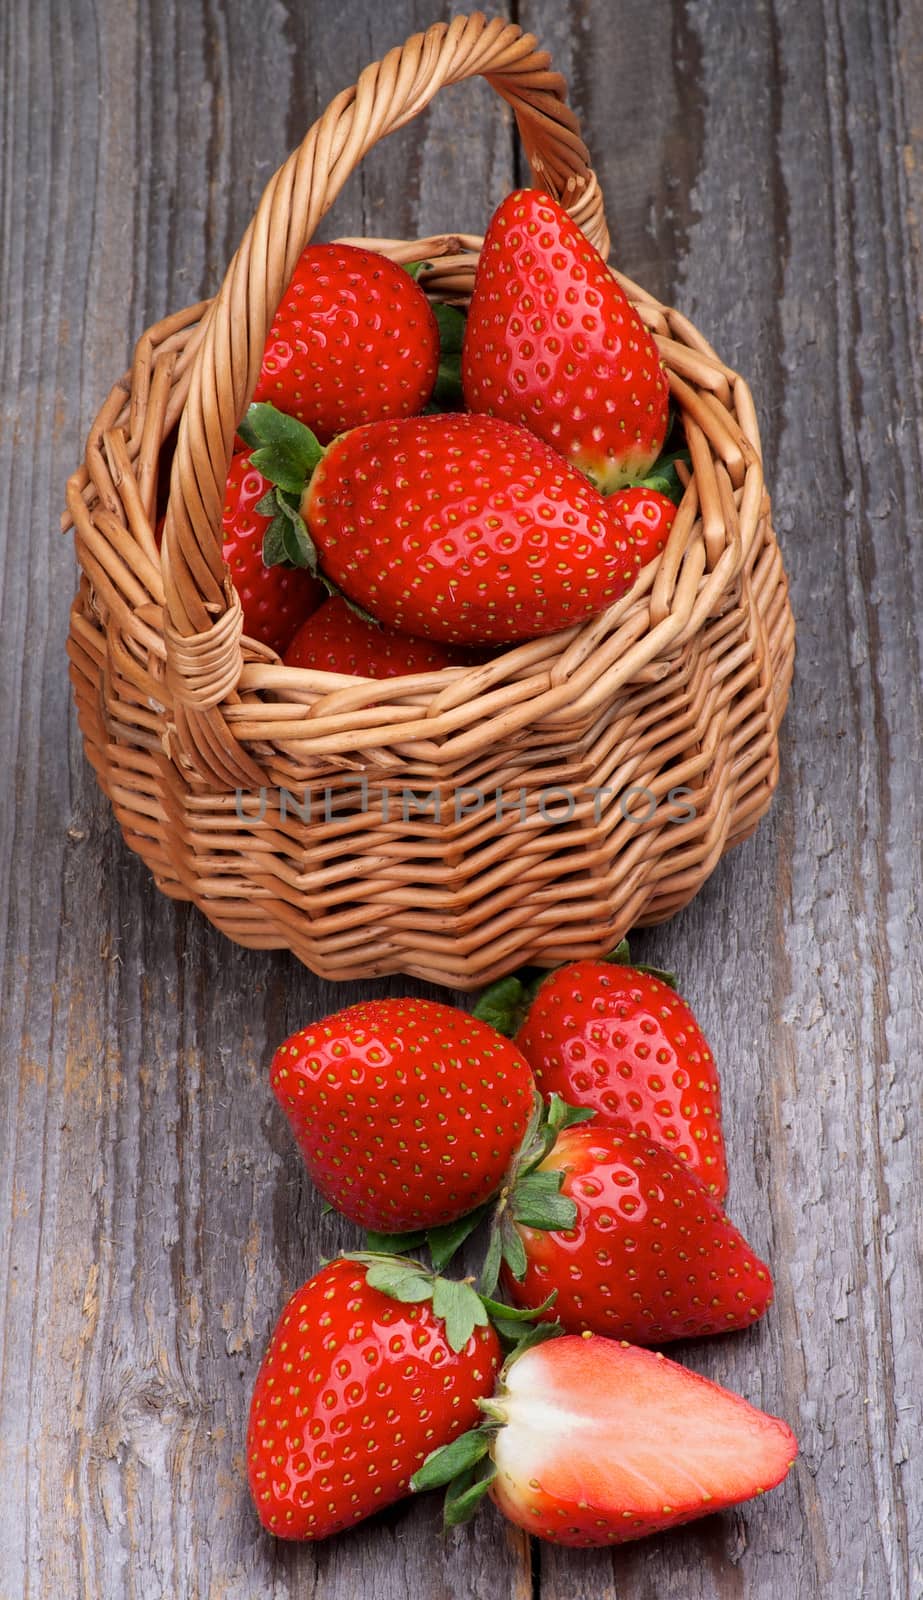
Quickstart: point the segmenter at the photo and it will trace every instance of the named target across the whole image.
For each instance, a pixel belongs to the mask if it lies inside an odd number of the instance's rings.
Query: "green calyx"
[[[574,1226],[578,1212],[574,1201],[560,1192],[564,1172],[537,1170],[551,1150],[559,1134],[567,1128],[589,1120],[596,1114],[589,1108],[572,1107],[555,1093],[547,1106],[536,1092],[531,1118],[494,1209],[488,1245],[478,1283],[481,1294],[489,1296],[494,1293],[504,1263],[517,1281],[524,1277],[528,1264],[524,1245],[518,1230],[520,1226],[551,1231],[566,1230]],[[547,1304],[529,1312],[538,1317],[547,1308]]]
[[[685,486],[677,470],[677,462],[691,467],[691,459],[688,449],[682,448],[660,456],[647,473],[642,477],[629,480],[613,493],[618,493],[627,488],[639,487],[660,493],[678,506],[685,491]]]
[[[524,1024],[541,987],[560,967],[545,969],[525,965],[518,972],[498,980],[481,993],[472,1013],[507,1038],[514,1038]],[[632,966],[634,970],[656,977],[674,989],[677,985],[675,975],[654,967],[631,962],[628,940],[624,938],[611,953],[598,959],[604,962]]]
[[[439,412],[455,411],[463,409],[463,395],[461,377],[461,355],[467,316],[458,308],[437,303],[432,308],[438,326],[440,345],[438,370],[433,392],[428,410]]]
[[[558,1323],[537,1325],[527,1332],[507,1358],[501,1371],[498,1394],[480,1399],[477,1404],[487,1420],[478,1427],[458,1436],[454,1441],[431,1452],[410,1480],[412,1492],[421,1492],[446,1486],[443,1518],[446,1529],[460,1524],[472,1517],[495,1477],[497,1469],[492,1458],[492,1442],[507,1420],[503,1402],[503,1380],[514,1361],[528,1349],[559,1335],[563,1331]]]
[[[316,548],[301,513],[302,496],[325,452],[312,431],[296,419],[281,412],[270,403],[256,403],[251,405],[236,431],[250,450],[250,462],[274,486],[256,506],[257,513],[272,518],[263,539],[263,561],[266,567],[285,563],[306,569],[323,581]]]
[[[519,1347],[524,1337],[532,1333],[532,1317],[549,1310],[555,1297],[552,1293],[540,1308],[521,1310],[501,1303],[478,1291],[471,1280],[450,1280],[429,1271],[415,1260],[371,1250],[345,1253],[344,1259],[366,1266],[366,1280],[369,1286],[402,1303],[431,1302],[434,1314],[444,1323],[446,1339],[452,1350],[458,1353],[465,1348],[475,1329],[492,1323],[501,1337]]]

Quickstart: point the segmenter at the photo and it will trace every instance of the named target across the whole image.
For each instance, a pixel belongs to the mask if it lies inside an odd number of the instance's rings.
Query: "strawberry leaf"
[[[383,1292],[401,1303],[414,1303],[433,1298],[434,1288],[433,1280],[420,1269],[415,1270],[408,1264],[401,1269],[388,1264],[368,1268],[366,1276],[369,1286]]]
[[[493,1429],[483,1426],[462,1434],[450,1443],[431,1452],[409,1481],[412,1491],[419,1492],[439,1487],[449,1483],[460,1474],[466,1472],[487,1455]]]
[[[482,1499],[489,1489],[498,1471],[492,1460],[485,1459],[478,1468],[472,1469],[450,1483],[446,1493],[443,1520],[446,1528],[459,1525],[470,1519]]]
[[[418,281],[421,271],[430,264],[422,260],[403,264],[403,270],[415,281]]]
[[[549,1231],[573,1228],[578,1208],[573,1200],[559,1193],[563,1172],[531,1172],[520,1180],[513,1192],[510,1203],[513,1219],[520,1225]]]
[[[427,1236],[422,1232],[399,1234],[391,1234],[367,1231],[365,1237],[367,1253],[400,1254],[421,1248]]]
[[[556,1092],[551,1095],[548,1107],[547,1126],[555,1135],[567,1128],[591,1120],[597,1114],[593,1108],[574,1106],[565,1101]]]
[[[494,1226],[491,1231],[488,1247],[479,1278],[479,1289],[482,1295],[491,1296],[497,1287],[502,1259],[502,1238],[499,1226]]]
[[[512,1325],[529,1322],[550,1308],[558,1296],[555,1288],[538,1307],[518,1308],[494,1300],[482,1294],[481,1301],[491,1320],[501,1319]],[[517,1338],[522,1333],[520,1328]]]
[[[501,1378],[506,1374],[512,1364],[527,1350],[539,1344],[562,1335],[564,1330],[559,1322],[538,1322],[522,1334],[506,1359],[501,1370]]]
[[[481,1222],[489,1210],[489,1205],[483,1205],[452,1223],[431,1229],[425,1237],[428,1245],[433,1266],[438,1273],[450,1262],[460,1247]]]
[[[629,944],[627,939],[623,939],[611,953],[602,959],[607,963],[629,965],[635,970],[658,979],[673,989],[677,990],[677,979],[673,973],[650,965],[632,962],[630,956]]]
[[[519,1235],[508,1216],[504,1214],[500,1226],[501,1248],[502,1258],[517,1281],[521,1281],[525,1275],[528,1263],[525,1248]]]
[[[512,976],[497,981],[483,992],[473,1010],[474,1016],[485,1022],[506,1038],[513,1038],[524,1020],[528,1007],[523,1005],[525,994],[524,986],[518,977]]]
[[[487,1312],[479,1296],[470,1284],[438,1277],[433,1281],[432,1290],[433,1310],[444,1322],[447,1341],[456,1354],[464,1350],[476,1326],[486,1326],[489,1320]]]
[[[272,482],[287,492],[300,496],[316,467],[323,458],[324,450],[311,430],[298,420],[280,411],[270,403],[254,403],[249,407],[244,423],[249,438],[255,437],[258,443],[250,458],[253,465]]]

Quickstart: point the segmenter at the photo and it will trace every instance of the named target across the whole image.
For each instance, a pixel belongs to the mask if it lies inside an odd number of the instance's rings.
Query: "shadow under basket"
[[[480,74],[511,104],[536,183],[556,194],[604,256],[610,247],[599,188],[560,77],[518,26],[475,15],[436,25],[368,69],[330,107],[270,183],[216,298],[160,322],[139,340],[130,372],[110,393],[66,495],[82,575],[71,617],[69,656],[84,746],[130,847],[145,860],[165,894],[194,902],[228,937],[250,948],[287,948],[325,979],[352,979],[399,972],[470,990],[525,962],[547,965],[610,951],[631,926],[667,919],[694,895],[726,850],[749,835],[768,807],[778,776],[777,735],[791,680],[795,632],[763,474],[751,391],[685,318],[615,274],[657,343],[693,463],[667,546],[622,601],[585,625],[508,649],[488,663],[378,682],[282,666],[275,654],[243,635],[241,608],[221,554],[221,505],[235,428],[255,386],[270,320],[302,251],[348,175],[371,145],[421,111],[441,86]],[[470,291],[481,239],[460,234],[415,241],[355,240],[403,262],[426,260],[420,281],[431,297],[463,305]],[[169,487],[162,545],[154,526]]]

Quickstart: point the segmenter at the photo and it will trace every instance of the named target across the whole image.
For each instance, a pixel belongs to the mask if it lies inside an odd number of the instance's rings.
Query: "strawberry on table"
[[[377,625],[356,613],[341,596],[330,595],[301,627],[283,655],[285,665],[378,679],[427,672],[465,662],[466,656],[434,641],[413,639]]]
[[[478,263],[464,338],[461,375],[468,408],[527,426],[588,475],[605,493],[646,473],[662,451],[668,423],[668,386],[655,344],[600,255],[558,202],[541,190],[523,190],[508,195],[490,221]]]
[[[251,1403],[247,1445],[248,1482],[261,1523],[271,1533],[287,1539],[318,1540],[343,1530],[408,1493],[410,1476],[429,1451],[448,1442],[479,1419],[478,1400],[492,1393],[501,1358],[499,1339],[472,1290],[413,1271],[399,1263],[369,1264],[342,1258],[324,1267],[292,1296],[281,1315],[258,1374]],[[375,1286],[376,1280],[391,1283],[389,1292]]]
[[[594,1122],[562,1129],[549,1153],[501,1198],[495,1230],[502,1248],[504,1286],[517,1307],[535,1308],[536,1318],[554,1316],[568,1332],[594,1331],[645,1345],[742,1329],[757,1321],[771,1305],[773,1288],[770,1272],[694,1175],[663,1148],[636,1132],[598,1126]],[[555,1290],[553,1313],[537,1311]]]
[[[277,484],[278,558],[314,565],[351,600],[396,632],[453,643],[507,643],[553,632],[588,619],[622,597],[635,579],[627,536],[613,508],[577,470],[528,430],[491,417],[441,414],[373,424],[342,434],[323,452],[311,433],[269,406],[256,405],[241,425],[254,449],[253,462]]]
[[[361,248],[337,244],[310,244],[303,253],[276,313],[267,340],[254,400],[269,402],[307,424],[324,443],[346,429],[380,418],[409,416],[423,409],[432,393],[439,365],[439,336],[435,316],[422,290],[409,273],[380,254]]]
[[[293,1131],[313,1181],[336,1208],[359,1225],[384,1233],[403,1233],[451,1224],[487,1201],[498,1190],[527,1126],[535,1097],[531,1071],[518,1049],[483,1022],[442,1003],[411,999],[385,999],[358,1004],[295,1033],[277,1049],[271,1067],[271,1084]]]
[[[531,1064],[538,1089],[547,1101],[555,1092],[570,1104],[594,1110],[594,1126],[628,1127],[663,1145],[692,1171],[719,1202],[727,1194],[727,1166],[721,1122],[721,1091],[713,1054],[690,1007],[660,975],[619,962],[582,960],[557,969],[540,983],[523,1021],[514,1032],[515,1042]],[[486,1016],[490,1016],[490,990],[484,998]]]
[[[638,1539],[730,1507],[779,1485],[798,1453],[795,1437],[784,1422],[753,1407],[739,1396],[653,1352],[593,1335],[554,1339],[526,1350],[505,1367],[496,1396],[480,1403],[488,1422],[432,1454],[411,1481],[415,1491],[451,1483],[446,1502],[446,1523],[465,1521],[486,1492],[509,1520],[542,1539],[565,1546],[602,1547]]]
[[[263,540],[273,518],[257,509],[273,486],[251,463],[247,452],[240,452],[231,459],[226,485],[222,519],[223,554],[243,608],[244,633],[281,653],[285,650],[294,634],[324,597],[324,588],[308,571],[291,566],[263,564]]]

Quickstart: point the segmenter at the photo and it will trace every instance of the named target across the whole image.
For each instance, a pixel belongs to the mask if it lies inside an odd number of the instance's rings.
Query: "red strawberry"
[[[760,1318],[772,1302],[771,1274],[697,1179],[664,1149],[635,1132],[592,1125],[565,1128],[546,1157],[512,1193],[509,1202],[513,1227],[523,1249],[519,1261],[506,1245],[504,1283],[515,1305],[538,1308],[556,1289],[553,1311],[535,1315],[556,1317],[568,1332],[595,1331],[645,1345],[745,1328]],[[573,1224],[551,1227],[537,1216],[535,1191],[550,1179],[563,1175],[553,1203],[571,1200],[577,1209]]]
[[[247,1448],[249,1487],[263,1527],[282,1538],[316,1540],[334,1534],[407,1494],[411,1475],[429,1450],[448,1442],[478,1419],[478,1399],[491,1393],[501,1357],[499,1339],[483,1313],[450,1338],[449,1322],[417,1293],[416,1303],[402,1304],[372,1285],[376,1270],[346,1258],[327,1265],[291,1297],[280,1318],[258,1374],[251,1404]],[[439,1280],[429,1280],[431,1294],[438,1294]],[[448,1285],[450,1295],[462,1285]]]
[[[528,1349],[508,1366],[495,1399],[481,1403],[490,1420],[483,1429],[464,1435],[432,1455],[414,1476],[413,1487],[421,1490],[452,1480],[467,1462],[467,1479],[446,1502],[446,1523],[465,1520],[486,1490],[507,1518],[536,1536],[563,1546],[601,1547],[634,1540],[728,1508],[780,1484],[797,1456],[797,1440],[784,1422],[752,1407],[742,1398],[658,1354],[592,1335],[559,1338]]]
[[[253,406],[247,416],[248,433],[262,445],[253,460],[275,475],[282,501],[288,505],[287,534],[291,539],[291,512],[300,505],[305,563],[316,559],[326,577],[377,620],[401,633],[459,643],[504,643],[552,632],[589,618],[621,597],[634,580],[626,535],[610,504],[575,470],[529,431],[492,418],[443,414],[368,425],[340,436],[322,453],[308,430],[294,437],[298,425],[266,406]],[[310,477],[298,501],[291,491]],[[298,552],[285,544],[285,554],[294,558]]]
[[[608,492],[631,479],[643,477],[661,452],[667,429],[669,392],[656,346],[600,255],[561,206],[546,192],[516,191],[504,200],[490,222],[478,264],[463,343],[462,378],[466,404],[473,411],[494,415],[529,427]]]
[[[276,1051],[271,1068],[271,1085],[288,1118],[313,1181],[339,1211],[362,1226],[390,1234],[434,1227],[456,1220],[485,1202],[498,1190],[528,1122],[535,1095],[530,1069],[518,1049],[488,1026],[462,1011],[439,1003],[413,999],[387,999],[357,1004],[293,1035]]]
[[[432,671],[463,662],[464,656],[434,642],[408,638],[360,617],[341,596],[330,596],[302,626],[284,654],[286,666],[313,669],[379,679]]]
[[[657,490],[639,484],[618,490],[613,496],[613,504],[628,533],[631,545],[631,555],[636,571],[645,566],[664,549],[675,519],[676,507],[673,501]]]
[[[323,586],[305,570],[281,565],[265,566],[262,558],[263,538],[272,518],[257,511],[256,506],[274,486],[251,464],[248,453],[242,452],[232,457],[227,479],[222,520],[224,557],[242,605],[245,634],[282,653],[301,624],[320,603],[324,595]]]
[[[254,400],[270,402],[309,426],[323,442],[358,424],[387,417],[404,417],[422,410],[431,396],[439,364],[439,329],[425,294],[408,272],[375,252],[342,244],[311,244],[305,249],[278,308],[268,337]]]
[[[623,964],[586,960],[561,967],[542,982],[514,1040],[532,1067],[537,1086],[547,1101],[554,1092],[571,1105],[588,1107],[596,1112],[594,1126],[628,1127],[668,1148],[673,1157],[685,1163],[720,1202],[727,1194],[727,1168],[721,1124],[720,1088],[713,1055],[688,1004],[658,977]]]

